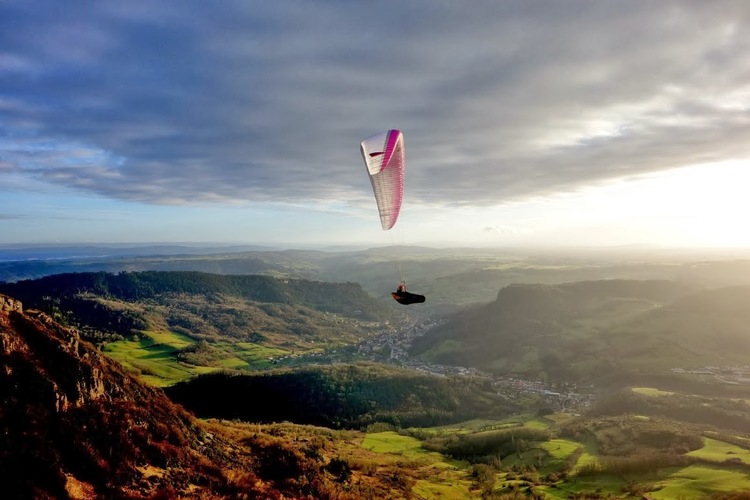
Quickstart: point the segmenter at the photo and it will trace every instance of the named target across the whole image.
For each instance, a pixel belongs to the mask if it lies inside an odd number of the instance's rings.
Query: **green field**
[[[168,331],[142,331],[138,340],[121,340],[107,344],[103,349],[106,354],[150,384],[163,387],[185,380],[198,375],[224,369],[258,369],[272,366],[271,358],[288,354],[288,351],[276,348],[271,348],[247,342],[218,342],[211,344],[219,353],[219,359],[209,364],[192,364],[181,361],[176,357],[181,350],[197,343],[195,339],[182,334]]]
[[[420,498],[428,500],[448,500],[446,499],[465,500],[475,499],[479,497],[471,491],[471,481],[464,479],[457,479],[449,476],[447,477],[436,476],[428,480],[417,480],[413,488],[413,492]]]
[[[664,396],[673,395],[675,392],[660,390],[655,388],[647,387],[636,387],[631,390],[636,393],[651,396]]]
[[[688,453],[688,455],[705,460],[718,463],[724,462],[728,460],[739,462],[750,465],[750,450],[740,447],[736,445],[715,439],[704,437],[705,444],[703,448]]]
[[[521,428],[546,430],[552,433],[548,440],[531,444],[528,450],[503,457],[501,465],[494,470],[495,483],[493,494],[498,495],[522,492],[552,499],[591,494],[614,498],[632,497],[635,490],[644,498],[663,499],[698,499],[724,492],[750,491],[750,450],[716,439],[704,437],[704,447],[685,454],[691,458],[716,464],[700,463],[684,466],[656,468],[643,473],[616,474],[604,472],[582,474],[586,466],[610,459],[599,454],[597,443],[593,435],[582,436],[581,440],[556,436],[557,421],[566,422],[571,418],[558,415],[542,418],[532,415],[519,415],[505,419],[477,419],[453,425],[409,430],[421,436],[464,436],[468,434],[480,435]],[[482,493],[472,474],[474,465],[465,461],[453,460],[440,453],[426,450],[418,438],[393,432],[368,433],[361,444],[364,449],[399,460],[417,473],[413,491],[418,497],[428,499],[467,498],[482,498]],[[649,430],[656,420],[633,417],[630,421]],[[568,470],[568,474],[552,478],[564,470]],[[744,436],[733,436],[733,439],[743,440]]]
[[[464,434],[468,433],[502,429],[506,429],[523,426],[528,421],[530,417],[526,416],[514,416],[514,417],[502,419],[476,419],[460,423],[423,429],[420,430],[436,434],[447,432],[448,433],[455,433]]]
[[[574,477],[570,479],[554,485],[554,487],[546,485],[535,488],[535,491],[544,494],[546,498],[556,499],[554,498],[567,499],[577,495],[593,494],[597,496],[579,496],[576,498],[625,498],[626,494],[623,492],[624,480],[618,477],[606,476],[588,477]]]
[[[394,455],[413,462],[419,462],[422,466],[431,468],[428,476],[415,482],[414,492],[422,498],[431,499],[459,499],[480,498],[481,494],[471,479],[472,466],[468,462],[452,460],[438,453],[425,450],[418,439],[393,432],[368,433],[361,446],[373,452]],[[535,486],[522,479],[509,477],[507,472],[498,471],[495,476],[495,494],[506,493],[517,489],[537,492],[549,498],[567,498],[572,494],[599,491],[614,494],[621,493],[624,481],[615,477],[576,478],[568,482],[558,483],[555,487]],[[546,468],[551,471],[561,468],[563,461],[580,448],[588,449],[587,445],[568,439],[554,438],[518,457],[514,456],[503,462],[506,467],[522,467],[535,464],[541,452],[549,456]],[[479,433],[494,430],[518,428],[525,425],[530,428],[548,429],[551,421],[528,415],[524,415],[502,420],[474,420],[454,425],[423,429],[428,435],[440,433]],[[597,459],[585,452],[578,461]]]
[[[251,369],[266,368],[272,366],[271,358],[289,354],[289,352],[281,349],[269,347],[247,342],[238,342],[234,343],[228,342],[218,342],[213,345],[227,352],[231,356],[227,358],[226,363],[232,363],[236,365],[230,368]]]
[[[715,466],[699,465],[693,465],[680,469],[669,476],[662,482],[657,485],[662,488],[649,494],[652,499],[700,499],[719,492],[737,492],[750,491],[750,476],[747,472],[733,469],[723,469]]]
[[[441,468],[456,468],[467,465],[460,462],[447,459],[442,455],[438,453],[429,451],[422,448],[422,442],[418,439],[408,436],[401,435],[392,431],[386,431],[386,432],[372,433],[367,434],[362,444],[363,448],[374,452],[395,454],[410,459],[423,460],[433,466]]]
[[[579,443],[568,439],[554,438],[541,444],[541,446],[550,456],[553,460],[561,462],[565,460],[577,450],[583,446]]]
[[[151,384],[159,386],[166,386],[197,375],[215,370],[217,368],[195,367],[181,363],[174,357],[178,350],[191,345],[195,341],[186,336],[171,332],[143,331],[139,340],[123,340],[107,344],[104,348],[104,352],[128,369],[137,373],[142,379]]]
[[[469,499],[478,497],[471,493],[472,482],[469,476],[469,463],[449,459],[438,453],[423,449],[421,440],[408,436],[404,436],[392,431],[386,432],[368,433],[363,440],[362,447],[367,450],[377,453],[392,455],[401,460],[405,460],[409,464],[409,468],[417,470],[417,475],[425,478],[416,480],[413,491],[422,498],[429,499]]]

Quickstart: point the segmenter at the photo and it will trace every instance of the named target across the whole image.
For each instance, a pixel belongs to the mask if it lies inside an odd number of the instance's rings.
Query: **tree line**
[[[298,279],[284,280],[262,275],[224,275],[187,271],[145,271],[141,272],[123,272],[115,274],[103,272],[87,273],[67,273],[13,283],[0,283],[0,291],[30,305],[43,304],[43,297],[69,297],[89,293],[101,297],[135,301],[153,299],[165,294],[224,294],[261,302],[307,305],[316,309],[350,315],[355,311],[363,317],[376,318],[383,313],[382,309],[362,288],[358,283],[333,283]]]

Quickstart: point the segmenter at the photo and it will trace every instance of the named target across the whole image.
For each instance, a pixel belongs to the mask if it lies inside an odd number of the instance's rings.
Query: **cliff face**
[[[76,331],[62,327],[45,314],[33,311],[24,313],[20,302],[2,296],[0,315],[0,354],[3,360],[4,375],[15,381],[10,394],[12,404],[33,402],[49,405],[56,412],[62,412],[99,400],[112,401],[116,399],[137,401],[143,397],[152,397],[154,392],[147,388],[134,386],[130,377],[90,345],[83,344]],[[54,399],[49,401],[45,397]]]
[[[13,299],[4,295],[0,295],[0,313],[21,312],[22,312],[22,306],[20,302]]]
[[[234,497],[238,487],[229,481],[222,468],[239,468],[246,477],[256,477],[247,462],[232,455],[233,445],[203,430],[193,417],[168,399],[161,390],[149,387],[128,375],[121,367],[101,354],[93,345],[81,340],[77,332],[59,325],[43,313],[24,310],[19,301],[0,294],[0,485],[4,498],[140,498],[184,496]],[[256,491],[273,495],[274,490],[267,486]],[[246,485],[243,492],[252,496],[254,490]]]

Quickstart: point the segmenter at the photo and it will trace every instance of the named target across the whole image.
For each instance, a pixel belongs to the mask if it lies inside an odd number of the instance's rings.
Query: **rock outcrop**
[[[0,481],[4,498],[104,498],[198,497],[221,498],[238,496],[239,492],[221,469],[229,463],[253,477],[253,471],[225,452],[233,447],[217,438],[209,439],[194,417],[168,399],[161,390],[141,383],[79,336],[75,330],[62,326],[43,313],[24,309],[19,301],[0,294]]]
[[[22,306],[21,302],[11,298],[4,295],[0,295],[0,313],[22,312]]]

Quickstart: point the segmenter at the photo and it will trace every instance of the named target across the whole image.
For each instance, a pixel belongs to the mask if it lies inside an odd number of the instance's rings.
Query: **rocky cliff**
[[[149,387],[132,378],[88,343],[81,340],[76,331],[62,327],[43,313],[23,310],[22,303],[6,296],[0,296],[0,479],[3,491],[19,498],[92,498],[104,496],[147,497],[157,494],[177,494],[197,481],[205,488],[222,488],[225,482],[219,469],[208,465],[201,448],[205,442],[205,434],[190,415],[167,399],[161,391]]]

